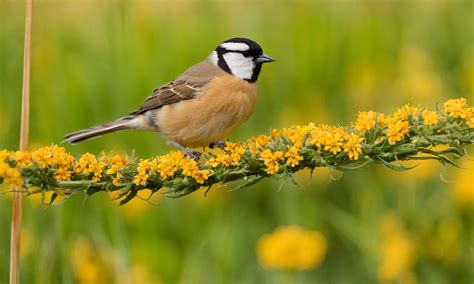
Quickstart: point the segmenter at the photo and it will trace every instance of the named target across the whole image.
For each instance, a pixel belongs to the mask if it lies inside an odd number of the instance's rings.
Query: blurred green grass
[[[445,98],[463,96],[474,104],[474,30],[471,20],[474,6],[472,1],[94,1],[46,1],[35,2],[32,60],[31,148],[60,142],[65,133],[114,119],[136,109],[154,88],[171,80],[190,65],[203,60],[220,41],[235,36],[249,37],[259,42],[267,53],[277,59],[276,63],[265,66],[259,81],[258,103],[253,117],[230,138],[242,140],[273,128],[308,122],[345,124],[354,119],[358,111],[373,110],[390,112],[406,102],[430,108]],[[62,205],[44,209],[35,201],[26,201],[24,217],[25,242],[21,283],[72,283],[84,281],[100,272],[101,281],[115,283],[284,283],[281,273],[264,270],[257,262],[255,247],[258,237],[280,225],[293,224],[321,231],[329,241],[327,258],[318,269],[296,274],[296,283],[371,283],[377,281],[377,272],[381,264],[379,227],[386,214],[397,214],[417,247],[411,272],[419,283],[471,283],[474,279],[472,245],[472,207],[460,205],[470,194],[454,198],[456,189],[469,187],[472,182],[472,162],[463,162],[464,169],[442,171],[436,164],[424,164],[414,171],[395,174],[375,166],[344,174],[340,180],[331,182],[325,170],[316,170],[310,183],[307,172],[299,175],[300,190],[287,183],[269,180],[245,190],[226,192],[229,188],[214,188],[205,199],[200,192],[179,200],[158,199],[155,206],[142,201],[119,208],[104,196],[89,197],[75,196]],[[24,3],[16,0],[1,0],[0,5],[0,149],[17,149],[19,133]],[[155,133],[121,132],[68,148],[73,154],[104,151],[135,152],[142,158],[165,153],[171,149]],[[0,284],[8,280],[10,201],[8,193],[0,198],[0,271]],[[454,219],[462,224],[454,241],[444,240],[437,230],[445,219]],[[427,244],[440,238],[440,252],[434,252]],[[446,184],[439,177],[440,172],[453,182]]]

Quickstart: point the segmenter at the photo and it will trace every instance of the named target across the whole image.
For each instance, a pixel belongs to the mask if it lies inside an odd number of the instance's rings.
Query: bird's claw
[[[186,152],[186,156],[188,156],[188,157],[193,159],[197,162],[198,162],[203,153],[195,150],[187,150]]]
[[[221,149],[221,150],[225,150],[225,143],[227,142],[223,141],[218,141],[216,142],[212,142],[209,144],[209,148],[213,149],[213,148],[217,147]]]

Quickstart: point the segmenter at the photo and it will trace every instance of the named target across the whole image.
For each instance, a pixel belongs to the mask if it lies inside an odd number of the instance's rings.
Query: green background
[[[202,60],[222,41],[235,36],[248,37],[260,43],[266,53],[278,61],[264,66],[260,77],[257,106],[251,119],[230,137],[238,142],[276,128],[311,122],[344,125],[354,120],[359,111],[375,110],[390,113],[406,102],[432,109],[438,101],[463,96],[474,104],[474,52],[473,1],[369,1],[147,1],[37,0],[34,9],[32,49],[30,149],[60,143],[64,134],[120,117],[137,108],[153,89],[173,79],[189,66]],[[25,199],[24,212],[21,283],[79,283],[98,270],[99,276],[95,283],[327,283],[373,283],[378,281],[377,272],[382,263],[380,227],[385,216],[397,216],[415,246],[410,274],[396,283],[415,279],[420,283],[472,283],[474,279],[473,230],[472,161],[462,160],[463,169],[442,168],[435,163],[425,162],[412,172],[395,173],[375,164],[352,172],[334,173],[340,179],[332,182],[327,169],[316,170],[312,177],[306,172],[296,175],[301,188],[278,180],[266,180],[249,188],[228,192],[235,185],[212,189],[206,198],[201,190],[182,199],[168,199],[155,195],[152,204],[139,200],[120,208],[104,194],[91,197],[76,195],[61,205],[46,207],[36,198]],[[22,0],[0,0],[0,149],[16,150],[18,146],[25,6]],[[328,241],[328,254],[319,268],[295,273],[267,270],[259,264],[255,248],[258,238],[280,226],[293,224],[322,232]],[[166,153],[171,150],[156,133],[120,132],[74,146],[64,145],[72,154],[105,152],[135,153],[144,158]],[[0,283],[7,283],[11,209],[11,194],[0,195]],[[447,220],[456,225],[453,239],[445,240],[442,224]],[[463,188],[468,195],[456,195]]]

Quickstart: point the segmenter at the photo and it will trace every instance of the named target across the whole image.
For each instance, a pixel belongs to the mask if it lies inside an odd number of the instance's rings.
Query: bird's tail
[[[121,130],[127,129],[131,129],[131,123],[135,116],[127,116],[105,124],[95,126],[67,134],[64,136],[65,140],[63,142],[74,144],[87,140],[109,133]]]

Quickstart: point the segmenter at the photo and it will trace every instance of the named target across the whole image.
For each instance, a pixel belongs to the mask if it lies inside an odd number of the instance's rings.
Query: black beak
[[[263,55],[258,56],[256,60],[257,63],[266,63],[275,61],[275,59],[274,59],[269,56],[265,54],[261,54]]]

